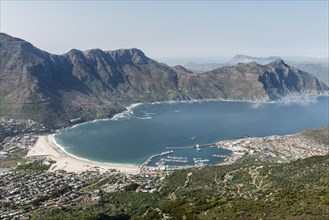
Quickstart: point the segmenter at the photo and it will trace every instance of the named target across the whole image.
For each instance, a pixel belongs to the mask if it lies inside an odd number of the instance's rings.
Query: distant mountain
[[[312,74],[322,81],[324,81],[328,86],[329,84],[329,64],[324,62],[315,61],[299,60],[300,61],[292,60],[288,59],[290,58],[285,58],[285,62],[288,64],[293,66],[301,70],[308,72]],[[278,59],[282,59],[282,58],[274,56],[266,57],[255,57],[243,55],[235,55],[227,64],[247,63],[251,62],[255,62],[263,65],[274,61]]]
[[[274,61],[282,58],[274,56],[266,57],[255,57],[244,55],[236,55],[230,60],[226,63],[212,63],[198,64],[190,62],[184,65],[184,67],[196,73],[202,73],[216,69],[225,66],[230,66],[235,65],[239,63],[244,63],[255,62],[264,65]],[[285,62],[290,65],[295,67],[303,71],[308,72],[312,74],[320,80],[324,82],[329,86],[329,64],[328,62],[300,60],[291,60],[288,58],[284,58]]]
[[[243,63],[256,62],[256,63],[264,65],[282,58],[274,56],[266,57],[255,57],[244,55],[236,55],[227,63],[233,65],[240,63]]]
[[[195,85],[197,81],[199,86],[202,88],[207,88],[211,91],[218,89],[222,92],[223,96],[228,99],[244,99],[246,98],[258,100],[276,100],[293,93],[299,94],[308,93],[313,93],[313,91],[327,91],[328,87],[310,74],[299,70],[286,64],[283,60],[277,60],[266,65],[261,65],[254,62],[244,64],[243,62],[233,66],[227,66],[195,76],[189,77],[189,79],[184,81],[185,85],[181,87],[191,89],[188,83]],[[202,84],[204,82],[204,78],[211,79],[206,81],[206,84]]]
[[[97,49],[82,51],[74,49],[63,55],[54,55],[41,50],[26,41],[0,33],[0,77],[1,81],[0,92],[1,116],[20,118],[30,118],[54,125],[82,115],[88,119],[106,117],[120,111],[129,104],[137,102],[173,100],[206,99],[204,98],[220,99],[259,100],[266,101],[280,98],[292,93],[310,93],[317,94],[329,91],[328,87],[310,74],[289,66],[280,60],[263,66],[256,63],[240,64],[235,66],[219,68],[200,75],[193,74],[183,67],[177,66],[173,68],[149,58],[140,49],[124,49],[112,51],[104,51]]]
[[[191,62],[190,62],[186,64],[185,63],[184,67],[189,70],[190,70],[195,73],[203,73],[209,71],[225,66],[225,64],[213,63],[209,63],[199,64]]]

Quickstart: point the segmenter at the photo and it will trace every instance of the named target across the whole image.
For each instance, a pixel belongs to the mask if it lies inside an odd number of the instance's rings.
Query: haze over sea
[[[241,138],[245,136],[258,137],[273,135],[283,135],[290,134],[315,127],[328,126],[328,107],[329,97],[319,97],[314,99],[295,102],[286,101],[277,103],[267,103],[259,104],[243,102],[214,101],[186,103],[170,103],[148,104],[139,105],[121,115],[114,120],[104,120],[85,123],[75,127],[63,130],[54,136],[56,140],[67,152],[86,159],[104,162],[135,164],[141,164],[152,155],[166,151],[166,147],[184,147],[217,142],[221,140]],[[230,154],[226,150],[214,148],[203,148],[202,152],[194,149],[174,150],[173,156],[187,156],[188,164],[192,164],[194,157],[210,159],[209,164],[221,163],[222,158],[213,158],[211,154]]]

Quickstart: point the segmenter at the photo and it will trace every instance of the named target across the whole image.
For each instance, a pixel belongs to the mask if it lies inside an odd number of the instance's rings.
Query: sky
[[[97,48],[104,50],[113,50],[123,48],[139,48],[149,57],[167,61],[178,59],[194,61],[211,62],[238,54],[244,54],[254,56],[284,56],[328,58],[328,14],[329,6],[328,0],[320,1],[180,1],[7,1],[1,0],[1,21],[0,31],[30,42],[40,49],[57,54],[63,54],[74,48],[82,50]]]

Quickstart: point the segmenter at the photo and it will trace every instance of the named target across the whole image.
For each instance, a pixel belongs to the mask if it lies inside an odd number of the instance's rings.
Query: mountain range
[[[227,63],[234,65],[240,63],[244,63],[255,62],[262,65],[265,65],[276,60],[281,59],[281,58],[276,56],[262,57],[256,57],[244,55],[239,54],[235,56]]]
[[[264,65],[268,64],[282,58],[276,56],[264,57],[258,57],[243,55],[236,55],[227,62],[225,63],[200,63],[202,64],[197,63],[189,62],[184,65],[184,67],[195,73],[201,73],[209,71],[225,66],[230,66],[235,65],[239,63],[244,63],[255,62],[259,64]],[[312,74],[320,80],[324,82],[329,86],[329,63],[322,60],[313,60],[309,58],[306,58],[303,60],[284,58],[285,62],[290,65],[295,67],[303,71],[308,72]]]
[[[265,65],[260,65],[255,62],[241,63],[231,66],[226,66],[209,71],[202,74],[195,74],[182,66],[171,67],[148,57],[139,49],[123,49],[111,51],[105,51],[98,49],[83,51],[73,49],[62,55],[55,55],[39,49],[24,40],[0,33],[0,76],[1,82],[0,91],[1,117],[18,118],[31,118],[35,120],[53,125],[84,115],[88,119],[107,117],[122,110],[131,103],[176,100],[205,99],[227,99],[265,101],[276,100],[291,94],[302,94],[306,93],[317,94],[328,93],[328,86],[310,74],[288,65],[283,61],[279,59]]]

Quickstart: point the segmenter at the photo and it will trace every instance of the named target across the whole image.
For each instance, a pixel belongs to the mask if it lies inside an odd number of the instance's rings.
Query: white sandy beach
[[[139,171],[138,166],[132,165],[104,163],[100,163],[93,161],[86,160],[77,158],[68,154],[59,148],[52,140],[52,134],[47,136],[39,136],[37,141],[35,145],[31,148],[26,157],[35,156],[45,156],[57,162],[52,165],[53,166],[49,169],[53,171],[58,170],[64,170],[68,172],[80,172],[90,170],[95,170],[97,169],[101,171],[107,171],[105,170],[115,169],[125,173],[138,173]]]

